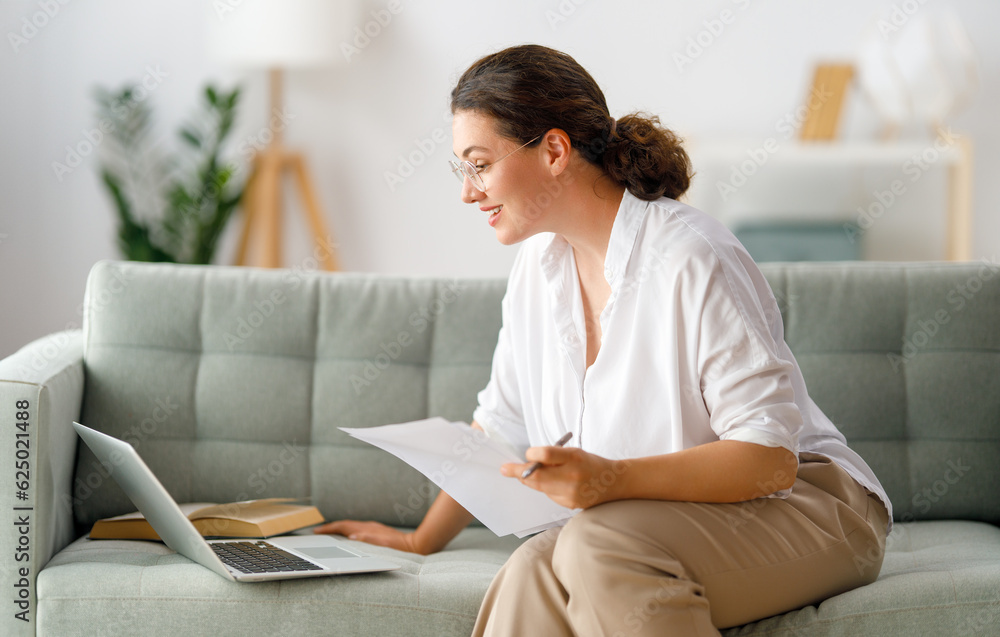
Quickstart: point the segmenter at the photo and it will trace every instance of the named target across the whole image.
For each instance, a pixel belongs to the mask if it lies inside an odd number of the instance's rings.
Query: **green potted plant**
[[[239,96],[239,87],[227,93],[217,91],[211,84],[205,88],[200,111],[195,119],[181,126],[179,133],[182,148],[173,154],[163,155],[161,140],[153,139],[151,108],[131,84],[116,92],[97,88],[100,121],[108,131],[100,169],[102,180],[114,203],[119,219],[118,244],[124,258],[130,260],[207,264],[211,262],[220,237],[242,196],[244,183],[237,181],[240,165],[220,159],[223,145],[232,128]]]

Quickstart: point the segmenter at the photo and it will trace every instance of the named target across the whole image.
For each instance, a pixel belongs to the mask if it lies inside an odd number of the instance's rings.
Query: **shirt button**
[[[612,269],[608,268],[609,269],[605,269],[604,273],[606,278],[608,280],[612,279],[614,275],[614,271]]]

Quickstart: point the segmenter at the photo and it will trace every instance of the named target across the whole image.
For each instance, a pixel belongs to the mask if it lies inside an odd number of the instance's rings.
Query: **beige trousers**
[[[828,458],[803,452],[792,493],[787,499],[763,498],[741,503],[721,504],[626,499],[596,506],[579,513],[564,528],[552,528],[529,539],[508,560],[492,582],[480,610],[473,635],[546,636],[718,635],[718,629],[739,625],[815,603],[877,579],[884,553],[887,513],[883,504]]]

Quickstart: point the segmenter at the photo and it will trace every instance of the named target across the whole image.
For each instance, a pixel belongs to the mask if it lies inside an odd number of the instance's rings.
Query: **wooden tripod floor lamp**
[[[251,240],[256,239],[261,252],[260,266],[275,268],[282,266],[283,216],[282,180],[286,173],[291,173],[295,180],[315,243],[315,255],[325,270],[339,270],[339,265],[334,240],[327,227],[302,153],[287,149],[283,143],[284,123],[271,127],[271,140],[267,147],[254,156],[251,172],[243,198],[244,223],[237,248],[236,265],[247,265]],[[270,69],[270,95],[272,122],[282,113],[282,69]]]
[[[285,176],[290,173],[298,190],[315,247],[312,253],[326,270],[340,269],[334,239],[326,225],[303,155],[284,147],[283,69],[334,64],[338,59],[337,28],[351,23],[346,12],[352,3],[327,0],[256,0],[234,8],[223,3],[214,3],[216,15],[211,21],[211,44],[218,59],[229,65],[250,69],[268,69],[269,80],[270,122],[256,138],[267,146],[256,152],[242,202],[244,221],[235,260],[238,265],[282,266],[283,221],[283,201],[282,184]]]

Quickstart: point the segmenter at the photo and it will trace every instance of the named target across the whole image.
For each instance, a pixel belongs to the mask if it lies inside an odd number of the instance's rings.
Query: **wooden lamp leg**
[[[261,166],[260,155],[254,155],[251,172],[242,199],[242,204],[244,217],[242,230],[240,236],[235,261],[235,265],[247,265],[247,252],[254,226],[259,222],[257,218],[259,206],[259,195],[257,191]]]
[[[972,259],[973,216],[972,207],[972,191],[973,151],[971,141],[967,135],[957,136],[955,141],[959,158],[948,167],[948,199],[946,259],[954,261],[967,261]]]
[[[286,169],[294,174],[296,185],[301,194],[307,221],[314,236],[314,243],[319,249],[318,256],[324,270],[333,271],[340,269],[335,240],[328,228],[319,205],[315,189],[309,177],[304,158],[300,153],[289,153],[276,149],[269,149],[255,156],[243,199],[244,222],[237,249],[235,264],[248,265],[248,252],[260,253],[260,266],[273,268],[282,267],[282,195],[281,182]]]
[[[283,152],[270,149],[255,155],[253,168],[244,197],[245,220],[237,251],[236,265],[248,265],[248,251],[259,254],[260,264],[264,267],[281,267],[281,190],[280,186]]]
[[[274,268],[281,267],[281,254],[282,232],[281,221],[282,213],[281,188],[282,156],[277,152],[267,152],[263,160],[264,164],[259,185],[261,198],[261,217],[259,227],[264,231],[263,242],[264,247],[262,263],[263,267]]]
[[[327,228],[322,215],[314,189],[308,175],[303,156],[298,153],[292,153],[288,158],[302,196],[307,218],[312,230],[317,246],[320,250],[320,256],[324,269],[331,271],[338,270],[339,266],[334,239]]]

